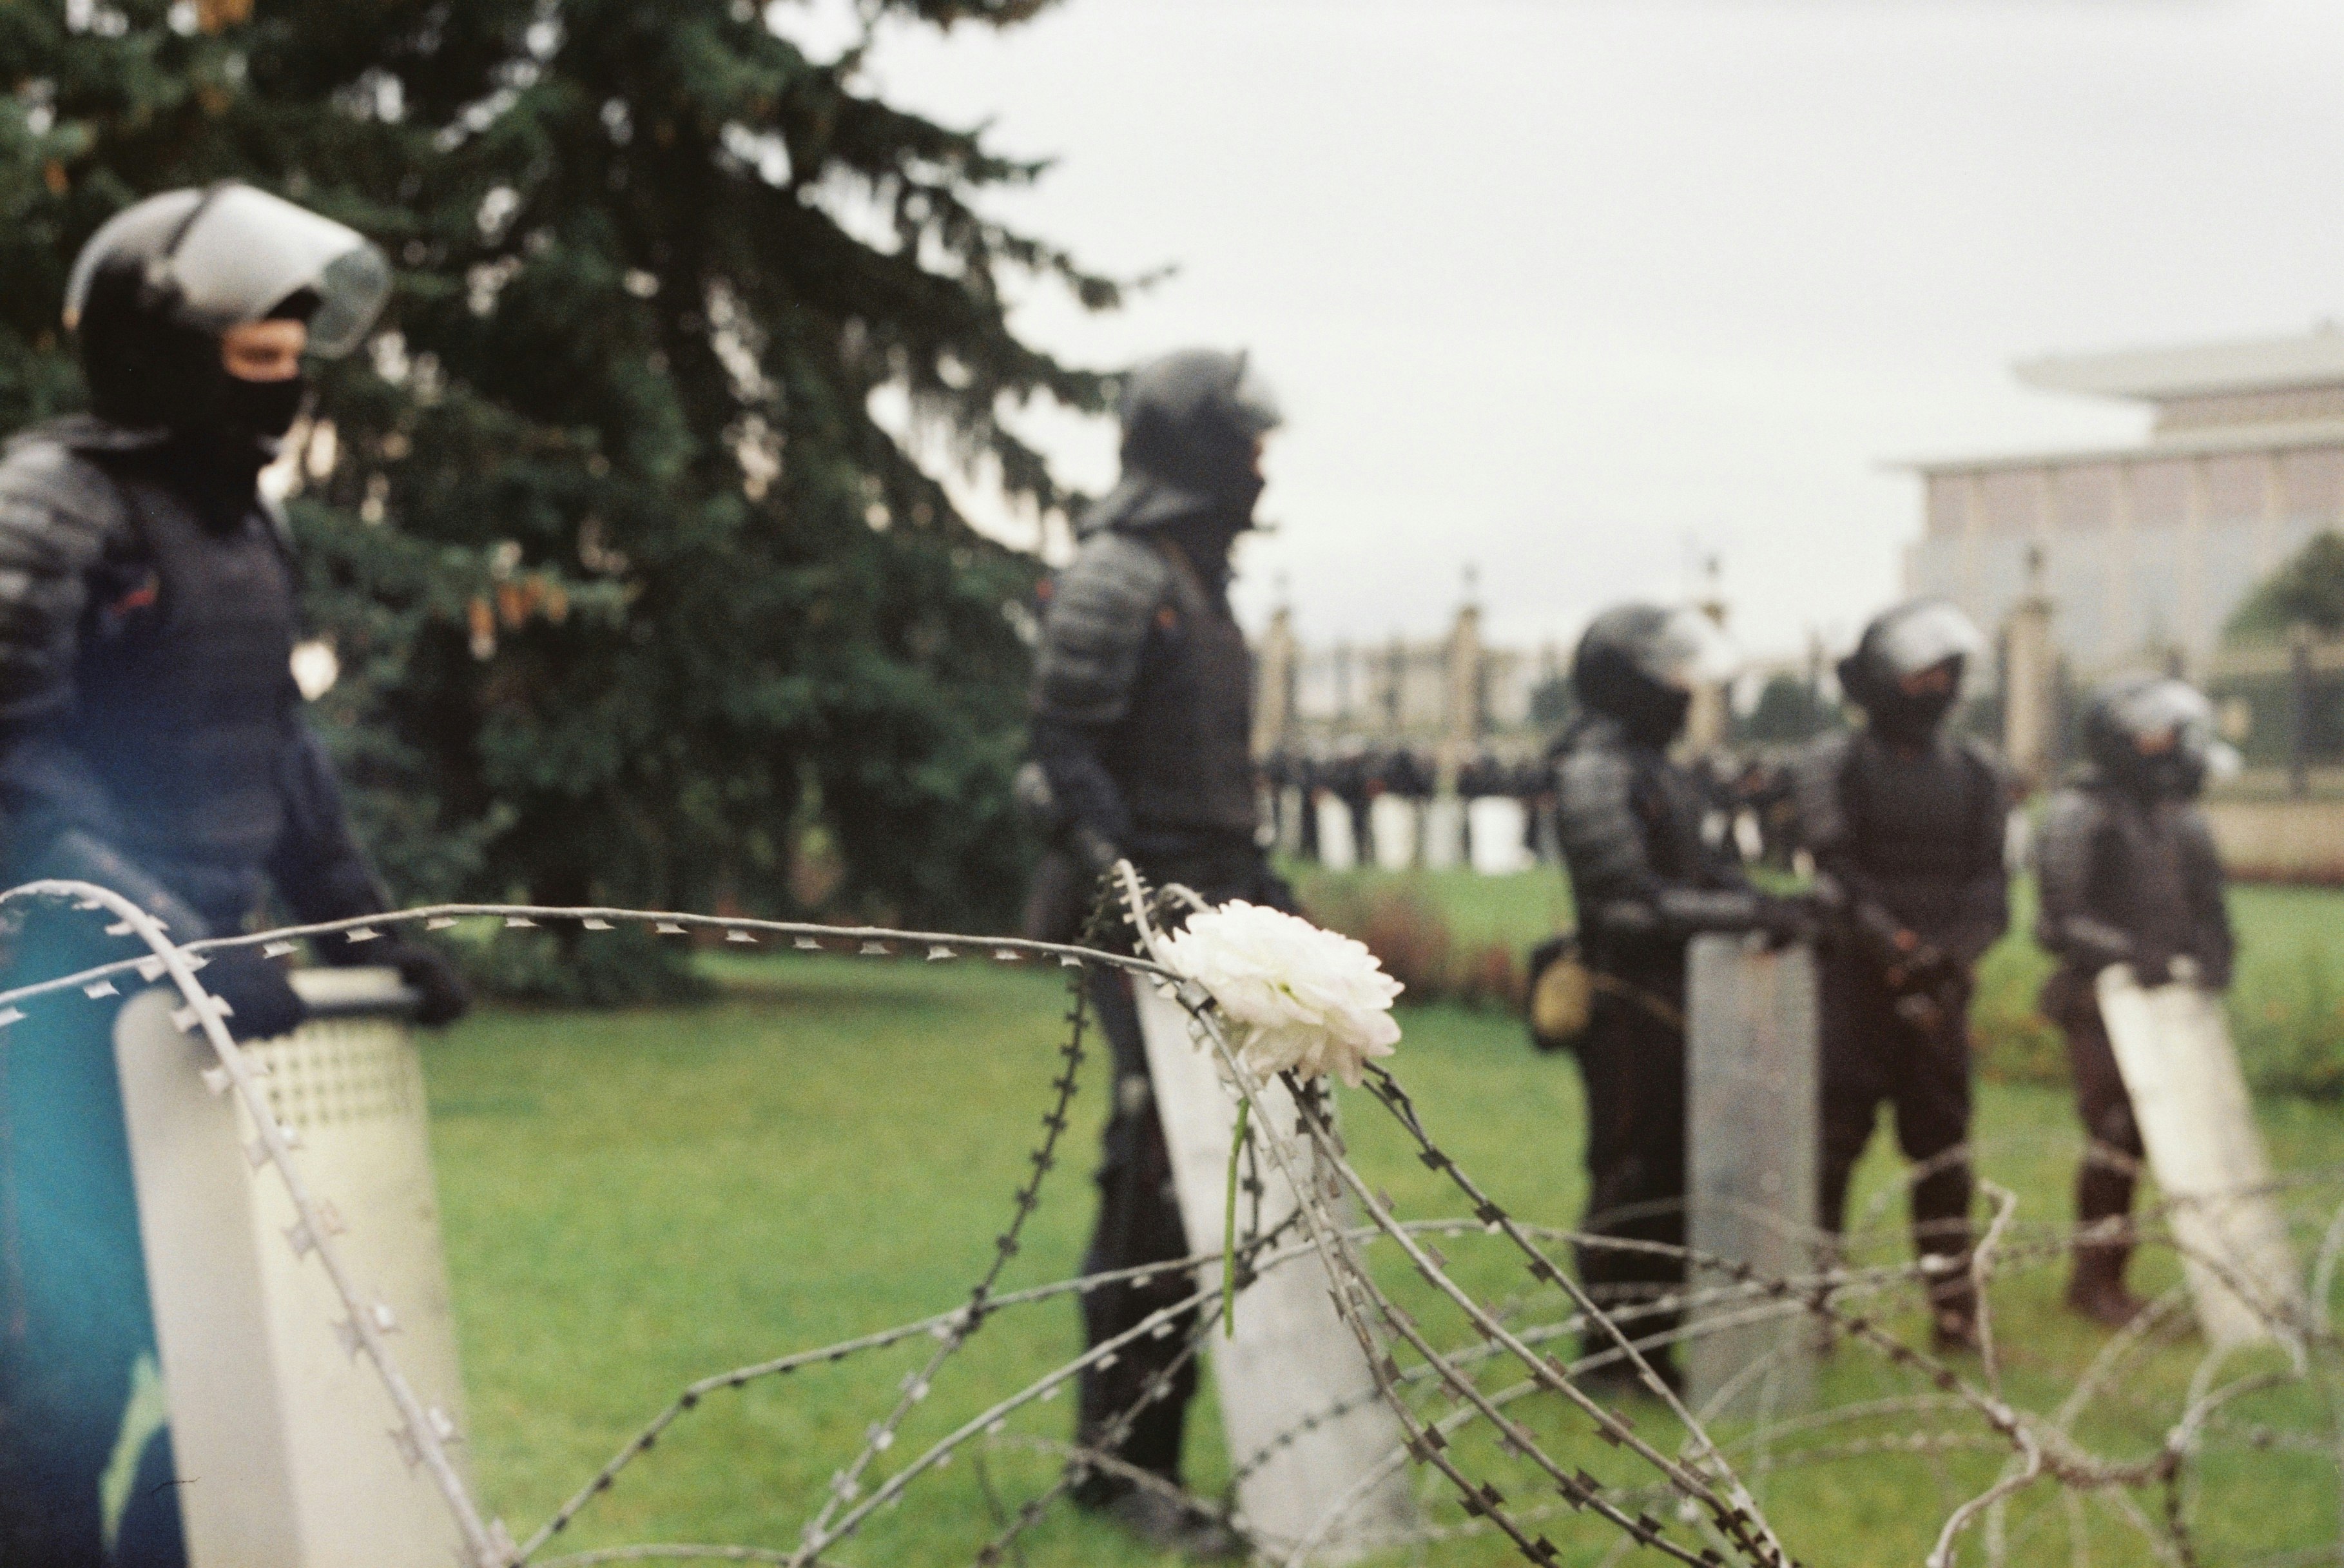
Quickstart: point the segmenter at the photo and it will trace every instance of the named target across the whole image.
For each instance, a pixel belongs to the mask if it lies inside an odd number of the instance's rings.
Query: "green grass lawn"
[[[719,998],[692,1007],[611,1013],[488,1011],[429,1046],[436,1158],[470,1394],[473,1462],[490,1506],[525,1534],[690,1379],[952,1308],[988,1263],[1046,1111],[1065,996],[1055,974],[794,956],[731,963]],[[749,1543],[784,1548],[931,1343],[924,1340],[712,1397],[595,1502],[557,1550],[632,1542]],[[1505,1017],[1428,1007],[1408,1012],[1399,1069],[1438,1137],[1504,1201],[1530,1220],[1567,1225],[1581,1205],[1579,1086],[1568,1062],[1533,1057]],[[1761,1499],[1796,1555],[1814,1565],[1918,1563],[1945,1512],[1997,1474],[2001,1453],[1955,1451],[1786,1468],[1760,1478]],[[2230,1411],[2194,1503],[2207,1562],[2334,1543],[2339,1529],[2334,1464],[2288,1444],[2248,1450],[2246,1428],[2320,1431],[2307,1393],[2287,1388]],[[1057,1400],[925,1482],[835,1558],[854,1565],[966,1562],[996,1517],[1047,1485],[1055,1462],[1018,1440],[1067,1435],[1071,1400]],[[1003,1312],[955,1360],[886,1459],[898,1463],[970,1413],[1074,1354],[1080,1341],[1075,1306],[1065,1300]],[[2023,1085],[1988,1087],[1980,1113],[1985,1172],[2020,1193],[2026,1223],[2064,1224],[2076,1138],[2060,1093]],[[2103,1340],[2056,1310],[2057,1267],[2021,1270],[1996,1296],[2013,1400],[2047,1407]],[[1104,1059],[1092,1058],[1066,1151],[1005,1284],[1012,1288],[1076,1273],[1088,1223]],[[2151,1448],[2197,1360],[2186,1339],[2131,1364],[2081,1434],[2111,1452]],[[1353,1095],[1344,1109],[1357,1162],[1412,1218],[1458,1214],[1461,1203],[1415,1159],[1379,1106]],[[2344,1116],[2299,1100],[2267,1107],[2274,1159],[2295,1171],[2344,1162]],[[1023,1543],[1034,1566],[1147,1563],[1112,1531],[1062,1507]],[[2006,1524],[2014,1562],[2072,1562],[2064,1511],[2048,1492],[2016,1503]],[[1551,1399],[1525,1401],[1521,1413],[1571,1463],[1623,1481],[1632,1471]],[[1861,1351],[1843,1347],[1824,1374],[1822,1396],[1834,1406],[1909,1390]],[[1492,1300],[1518,1297],[1527,1277],[1490,1241],[1444,1243],[1459,1273]],[[2104,1502],[2086,1508],[2094,1563],[2156,1560]],[[1192,1479],[1209,1489],[1227,1470],[1208,1393],[1191,1425]],[[1541,1522],[1572,1562],[1602,1562],[1615,1537],[1570,1515]],[[1460,1445],[1526,1509],[1541,1495],[1522,1467],[1469,1436]],[[1514,1560],[1487,1537],[1417,1548],[1400,1561],[1469,1564]],[[1891,1199],[1897,1162],[1877,1149],[1864,1190]],[[1864,1253],[1899,1253],[1893,1201]],[[1465,1338],[1458,1320],[1428,1305],[1423,1319],[1450,1343]],[[1561,1315],[1552,1296],[1521,1300],[1526,1322]],[[1426,1300],[1383,1259],[1381,1268],[1408,1301]],[[1505,894],[1531,909],[1543,895],[1524,880]],[[2170,1283],[2169,1261],[2151,1259],[2145,1283]]]

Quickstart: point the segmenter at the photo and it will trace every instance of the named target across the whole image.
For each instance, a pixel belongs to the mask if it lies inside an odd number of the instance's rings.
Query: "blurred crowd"
[[[1452,788],[1443,790],[1440,759],[1430,751],[1401,746],[1350,745],[1320,752],[1279,749],[1263,759],[1260,771],[1267,830],[1278,851],[1300,862],[1340,867],[1462,865],[1498,874],[1562,862],[1555,819],[1554,766],[1559,743],[1538,754],[1509,754],[1484,746],[1458,764]],[[1705,804],[1702,831],[1712,844],[1731,844],[1744,862],[1793,870],[1797,848],[1789,748],[1713,751],[1693,759],[1687,769]],[[1379,811],[1401,825],[1379,836],[1373,824]],[[1452,800],[1454,809],[1437,812],[1436,803]]]

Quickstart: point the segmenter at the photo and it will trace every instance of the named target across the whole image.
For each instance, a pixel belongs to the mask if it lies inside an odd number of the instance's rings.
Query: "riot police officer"
[[[1968,662],[1984,644],[1974,626],[1950,603],[1922,598],[1879,615],[1837,669],[1844,695],[1865,714],[1863,729],[1821,739],[1794,765],[1801,838],[1814,858],[1820,896],[1832,914],[1823,960],[1823,1146],[1819,1212],[1826,1230],[1843,1229],[1848,1183],[1884,1100],[1894,1107],[1899,1146],[1923,1170],[1912,1188],[1911,1218],[1918,1251],[1932,1267],[1933,1337],[1944,1348],[1975,1342],[1975,1300],[1966,1271],[1972,1183],[1965,1150],[1972,1102],[1966,1017],[1975,964],[2008,925],[2004,847],[2007,804],[2002,773],[1987,754],[1945,733]]]
[[[2077,1104],[2089,1145],[2076,1184],[2079,1231],[2066,1300],[2073,1310],[2113,1328],[2129,1321],[2142,1307],[2123,1283],[2132,1243],[2126,1226],[2144,1145],[2096,1000],[2093,980],[2108,965],[2128,964],[2142,985],[2155,986],[2185,976],[2216,993],[2229,985],[2234,948],[2220,865],[2206,815],[2195,803],[2216,750],[2210,706],[2200,693],[2177,679],[2138,675],[2118,678],[2096,693],[2085,718],[2088,773],[2054,797],[2038,846],[2040,907],[2037,940],[2061,961],[2041,993],[2040,1007],[2066,1034]]]
[[[302,355],[347,353],[372,323],[390,280],[381,255],[352,230],[251,187],[231,183],[166,193],[135,204],[97,230],[71,271],[66,308],[90,390],[91,410],[25,432],[0,462],[0,843],[8,882],[51,875],[96,882],[136,901],[182,942],[242,929],[271,886],[295,918],[321,921],[382,911],[385,895],[349,834],[331,766],[302,720],[289,663],[300,621],[284,521],[256,483],[305,401]],[[182,1553],[167,1429],[133,1390],[153,1384],[155,1349],[107,1008],[69,991],[12,1028],[1,1106],[6,1269],[0,1280],[0,1559],[14,1563],[177,1564]],[[214,954],[200,978],[230,1006],[229,1028],[245,1038],[275,1036],[300,1022],[304,1007],[278,966],[244,948]],[[11,984],[41,979],[133,951],[85,914],[35,908],[15,936]],[[422,992],[427,1020],[446,1021],[465,1005],[461,982],[433,950],[385,936],[364,947],[331,937],[328,961],[394,965]]]
[[[1682,1248],[1685,1239],[1686,1116],[1686,946],[1700,932],[1765,929],[1788,937],[1802,928],[1800,906],[1751,889],[1727,846],[1708,843],[1702,829],[1706,803],[1692,775],[1666,754],[1686,722],[1693,683],[1717,648],[1718,632],[1700,612],[1629,603],[1599,614],[1581,639],[1571,674],[1582,713],[1557,744],[1554,759],[1560,836],[1575,902],[1581,958],[1594,977],[1592,1015],[1577,1047],[1587,1093],[1590,1198],[1582,1229],[1592,1235]],[[1582,1246],[1579,1270],[1591,1295],[1634,1338],[1665,1331],[1673,1319],[1641,1306],[1683,1282],[1682,1259],[1642,1250]],[[1672,1357],[1663,1349],[1650,1356],[1663,1377],[1674,1377]],[[1591,1354],[1612,1349],[1608,1336],[1587,1335]]]
[[[1290,893],[1269,868],[1258,842],[1250,651],[1228,602],[1232,545],[1251,525],[1261,488],[1260,443],[1280,416],[1245,354],[1190,349],[1136,370],[1124,392],[1121,481],[1078,521],[1078,553],[1050,591],[1033,688],[1032,750],[1065,855],[1091,875],[1127,856],[1154,883],[1184,883],[1211,903],[1233,898],[1291,908]],[[1188,1249],[1128,981],[1116,974],[1096,980],[1092,998],[1114,1054],[1116,1089],[1098,1178],[1102,1207],[1085,1269],[1096,1273],[1184,1257]],[[1086,1372],[1081,1388],[1078,1441],[1177,1483],[1186,1410],[1197,1382],[1193,1359],[1180,1366],[1168,1395],[1146,1403],[1118,1442],[1114,1431],[1185,1343],[1177,1333],[1127,1346],[1111,1368]],[[1201,1556],[1236,1553],[1238,1541],[1163,1494],[1102,1470],[1086,1476],[1077,1494],[1157,1544]],[[1095,1345],[1193,1291],[1192,1280],[1177,1271],[1146,1284],[1116,1284],[1084,1296],[1086,1331]]]

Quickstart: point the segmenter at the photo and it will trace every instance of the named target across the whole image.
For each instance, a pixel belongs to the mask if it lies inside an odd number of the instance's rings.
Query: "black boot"
[[[1965,1291],[1957,1298],[1949,1295],[1934,1300],[1932,1310],[1932,1348],[1938,1353],[1975,1353],[1982,1348],[1974,1293]]]
[[[2132,1169],[2096,1147],[2089,1152],[2077,1181],[2078,1233],[2066,1302],[2071,1310],[2107,1328],[2122,1328],[2138,1315],[2146,1304],[2129,1292],[2123,1281],[2132,1248],[2128,1217],[2135,1182]]]
[[[1177,1553],[1192,1562],[1223,1562],[1241,1560],[1249,1550],[1244,1536],[1227,1522],[1167,1492],[1143,1487],[1130,1491],[1103,1512],[1153,1551]]]
[[[1966,1249],[1960,1253],[1924,1253],[1925,1263],[1934,1266],[1926,1276],[1926,1296],[1930,1309],[1933,1349],[1941,1353],[1966,1353],[1980,1351],[1982,1343],[1977,1324],[1977,1300],[1975,1285],[1969,1270],[1970,1260]]]
[[[2124,1280],[2131,1249],[2127,1242],[2094,1239],[2077,1241],[2074,1250],[2073,1271],[2065,1295],[2067,1308],[2111,1330],[2127,1326],[2147,1306],[2128,1290]]]

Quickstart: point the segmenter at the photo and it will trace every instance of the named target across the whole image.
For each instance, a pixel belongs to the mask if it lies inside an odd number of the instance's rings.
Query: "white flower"
[[[1169,966],[1206,987],[1238,1034],[1234,1044],[1249,1069],[1263,1078],[1289,1068],[1307,1078],[1333,1072],[1356,1087],[1367,1060],[1390,1055],[1401,1031],[1389,1014],[1393,1000],[1403,988],[1362,944],[1290,915],[1239,900],[1193,915],[1184,929],[1166,939],[1163,955]]]

